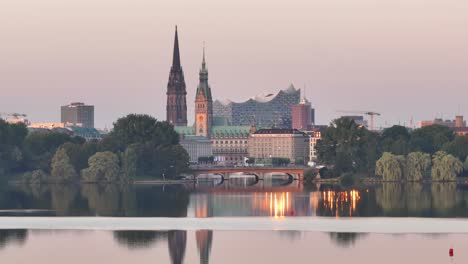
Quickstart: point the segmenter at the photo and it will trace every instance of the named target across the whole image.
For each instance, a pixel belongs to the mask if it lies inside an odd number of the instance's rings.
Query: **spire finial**
[[[204,70],[205,68],[206,63],[205,60],[205,41],[203,41],[203,55],[202,66]]]
[[[176,68],[180,68],[180,57],[179,46],[178,37],[178,33],[177,24],[175,27],[174,50],[173,55],[173,64],[172,66]]]

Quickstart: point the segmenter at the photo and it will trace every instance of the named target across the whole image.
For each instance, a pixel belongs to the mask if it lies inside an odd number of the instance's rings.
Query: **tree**
[[[69,158],[64,148],[59,148],[56,152],[52,159],[51,166],[51,176],[53,177],[53,181],[58,182],[69,182],[77,178],[77,174],[71,163]]]
[[[333,121],[333,123],[327,128],[323,134],[322,139],[317,142],[316,148],[319,162],[330,166],[334,166],[336,173],[341,174],[345,172],[358,171],[366,171],[373,170],[376,161],[380,155],[378,148],[378,136],[377,134],[357,125],[354,121],[348,118],[340,118]]]
[[[106,141],[109,145],[116,144],[118,149],[122,151],[130,144],[139,143],[146,143],[151,142],[155,145],[174,145],[179,143],[179,136],[174,130],[172,125],[167,122],[159,122],[154,118],[148,115],[143,115],[131,114],[127,116],[119,119],[115,122],[113,131],[108,135],[109,139]]]
[[[52,157],[60,146],[67,142],[74,142],[80,140],[76,138],[72,138],[66,134],[47,131],[40,131],[28,134],[24,141],[24,152],[28,170],[42,169],[47,172],[50,172],[50,166]]]
[[[376,169],[375,173],[377,176],[381,176],[384,181],[399,181],[403,179],[404,173],[404,166],[405,160],[403,156],[397,156],[392,154],[388,152],[384,152],[382,156],[376,163]]]
[[[468,135],[463,135],[465,136],[456,136],[455,139],[443,145],[442,150],[458,158],[463,161],[464,160],[468,157]]]
[[[22,150],[23,141],[26,136],[28,132],[26,126],[22,123],[14,124],[10,124],[6,122],[2,119],[0,119],[0,174],[8,173],[21,170],[24,157]]]
[[[413,152],[408,154],[406,158],[405,174],[407,181],[419,181],[428,176],[429,176],[429,173],[431,165],[431,159],[430,155],[425,153],[419,152]]]
[[[439,150],[441,150],[442,146],[448,142],[452,141],[454,139],[454,135],[453,131],[449,128],[444,126],[436,125],[432,125],[417,129],[412,133],[410,141],[410,146],[413,151],[419,151],[427,153],[433,154]]]
[[[122,173],[122,180],[125,181],[129,181],[129,180],[134,178],[137,176],[138,164],[138,160],[139,144],[133,144],[128,146],[126,150],[122,153],[121,157]]]
[[[403,126],[395,125],[391,127],[384,130],[380,139],[382,151],[392,153],[396,155],[406,155],[409,150],[409,141],[411,136],[407,128]]]
[[[434,154],[433,159],[433,164],[431,174],[433,181],[455,181],[457,176],[463,171],[463,163],[458,159],[452,155],[442,151],[439,151]]]
[[[468,172],[468,156],[465,160],[464,164],[464,168],[465,172]]]
[[[69,142],[65,142],[61,147],[65,149],[70,159],[71,163],[74,167],[76,171],[80,171],[88,167],[88,159],[97,152],[98,148],[98,144],[94,142],[86,142],[82,144],[75,143]]]
[[[119,160],[118,156],[111,152],[108,151],[104,152],[99,152],[90,157],[88,161],[89,167],[83,170],[82,171],[82,177],[85,182],[114,182],[119,180],[119,175],[120,171]]]

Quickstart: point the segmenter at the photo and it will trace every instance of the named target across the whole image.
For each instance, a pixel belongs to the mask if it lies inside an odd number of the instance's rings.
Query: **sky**
[[[298,88],[306,87],[307,97],[316,109],[317,124],[326,124],[343,113],[336,111],[375,111],[383,114],[376,119],[376,125],[407,124],[437,117],[452,118],[457,114],[468,114],[468,1],[464,0],[254,0],[67,0],[2,0],[0,12],[0,112],[17,112],[27,114],[32,122],[60,122],[60,106],[77,101],[95,105],[96,127],[110,127],[116,119],[130,113],[150,114],[160,120],[165,120],[166,90],[171,61],[175,25],[178,25],[182,64],[186,80],[189,122],[193,122],[193,105],[202,55],[203,42],[205,42],[209,80],[214,98],[243,101],[257,94],[285,89],[292,83]]]

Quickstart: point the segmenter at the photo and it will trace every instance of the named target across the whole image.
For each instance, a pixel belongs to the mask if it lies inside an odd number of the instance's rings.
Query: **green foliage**
[[[431,154],[433,154],[439,150],[441,150],[444,145],[454,139],[454,135],[453,131],[449,128],[444,126],[436,125],[432,125],[417,129],[411,134],[410,144],[412,151],[419,151]]]
[[[59,148],[56,152],[52,159],[51,166],[51,177],[50,181],[62,183],[69,182],[76,180],[78,176],[74,168],[71,163],[69,158],[64,148]]]
[[[82,177],[83,181],[88,182],[114,182],[119,180],[119,175],[120,171],[119,160],[118,156],[111,152],[107,151],[105,152],[99,152],[90,157],[88,161],[89,167],[83,170],[82,171]]]
[[[457,176],[463,171],[463,163],[458,159],[452,155],[442,151],[437,151],[433,156],[433,164],[431,174],[432,180],[437,181],[455,181]]]
[[[465,172],[468,172],[468,156],[465,160],[464,164],[463,164]]]
[[[80,144],[69,142],[65,142],[61,147],[65,149],[68,156],[69,156],[71,163],[74,167],[76,171],[80,171],[88,166],[88,159],[98,151],[98,144],[95,142],[87,142]]]
[[[406,158],[405,174],[407,181],[419,181],[429,176],[430,169],[431,165],[431,159],[430,155],[425,153],[419,152],[413,152],[408,154]]]
[[[67,134],[45,131],[39,132],[32,132],[26,137],[24,141],[24,145],[26,160],[26,168],[29,170],[41,169],[47,172],[51,171],[50,170],[50,166],[52,157],[60,146],[67,142],[74,142],[80,140],[76,138],[72,138]]]
[[[24,139],[27,134],[27,127],[23,124],[10,124],[6,123],[3,119],[0,119],[0,175],[15,171],[20,170],[24,157],[23,153],[21,149],[23,144]]]
[[[353,120],[346,118],[340,118],[333,122],[322,135],[322,139],[317,142],[316,148],[319,162],[326,165],[334,166],[337,173],[341,174],[345,172],[358,171],[366,171],[373,170],[374,165],[380,154],[378,144],[378,136],[377,134],[357,125]]]
[[[167,122],[159,122],[154,118],[148,115],[142,115],[132,114],[119,119],[114,124],[114,130],[107,136],[109,137],[108,141],[113,141],[122,152],[128,145],[136,143],[146,143],[150,142],[154,145],[175,145],[179,143],[179,136],[174,130],[172,125]]]
[[[409,150],[409,141],[411,136],[407,128],[399,125],[395,125],[391,127],[384,130],[380,139],[381,143],[381,148],[383,152],[388,152],[392,153],[396,155],[406,155]]]
[[[138,154],[139,148],[138,144],[133,144],[128,146],[126,150],[122,153],[121,158],[122,171],[121,180],[125,182],[129,181],[137,176],[138,164]]]
[[[392,153],[385,152],[382,156],[376,163],[376,169],[375,173],[377,176],[381,176],[384,181],[398,181],[402,180],[404,175],[405,161],[404,157],[391,154]]]
[[[458,158],[463,161],[464,160],[468,157],[468,135],[463,135],[465,136],[456,136],[454,140],[447,143],[443,145],[442,150]]]

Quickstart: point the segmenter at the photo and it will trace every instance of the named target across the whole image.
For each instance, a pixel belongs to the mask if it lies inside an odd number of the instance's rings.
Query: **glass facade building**
[[[229,125],[236,126],[248,126],[255,123],[257,127],[273,127],[291,128],[292,124],[292,114],[291,116],[292,106],[300,103],[300,89],[295,89],[292,84],[288,89],[282,90],[275,94],[258,95],[244,102],[240,103],[229,101],[222,101],[216,100],[213,104],[213,114],[215,119],[221,119],[226,120]]]

